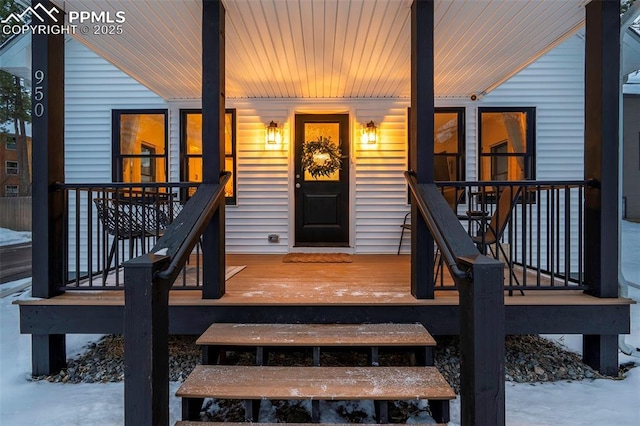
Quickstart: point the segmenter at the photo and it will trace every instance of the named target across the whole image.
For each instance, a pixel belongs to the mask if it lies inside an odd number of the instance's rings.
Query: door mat
[[[289,253],[283,257],[283,262],[286,263],[352,263],[352,255],[341,253]]]
[[[225,267],[225,281],[228,280],[241,271],[245,268],[246,268],[246,264],[241,266],[229,266]]]

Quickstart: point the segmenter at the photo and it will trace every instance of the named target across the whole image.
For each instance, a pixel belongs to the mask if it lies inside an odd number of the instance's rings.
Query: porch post
[[[618,197],[620,58],[620,21],[618,1],[592,0],[586,7],[585,82],[585,158],[584,162],[585,178],[595,182],[585,192],[585,280],[592,289],[587,292],[598,297],[609,298],[618,296]],[[605,374],[617,374],[617,337],[606,335],[584,336],[584,361]]]
[[[225,70],[225,10],[221,0],[203,0],[202,31],[202,107],[203,183],[218,183],[224,166]],[[203,252],[203,298],[217,299],[223,296],[225,292],[225,205],[221,203],[204,233],[202,246]]]
[[[414,0],[411,12],[411,107],[410,152],[412,153],[409,166],[415,173],[419,183],[433,183],[434,119],[434,0]],[[434,283],[433,260],[434,256],[433,239],[415,203],[412,203],[411,212],[412,223],[411,242],[411,292],[417,298],[434,298]]]
[[[32,37],[32,107],[33,175],[32,192],[33,206],[39,207],[32,209],[32,294],[36,297],[49,298],[59,294],[63,275],[63,238],[64,193],[53,188],[54,184],[64,182],[64,34],[55,35],[35,34]],[[65,335],[34,335],[32,339],[32,372],[37,375],[50,374],[65,367]],[[63,14],[48,0],[33,0],[32,7],[41,4],[48,10],[55,9],[58,16],[58,22],[63,22]],[[49,15],[43,14],[45,25],[57,25]]]

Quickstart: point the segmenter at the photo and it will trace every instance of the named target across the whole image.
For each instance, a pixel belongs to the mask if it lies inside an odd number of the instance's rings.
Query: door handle
[[[296,182],[295,187],[299,189],[300,187],[301,189],[301,184],[299,183],[297,183]]]

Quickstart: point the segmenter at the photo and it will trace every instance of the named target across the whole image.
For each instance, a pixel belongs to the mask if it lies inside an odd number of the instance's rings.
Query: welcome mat
[[[283,257],[283,262],[286,263],[352,263],[352,255],[341,253],[289,253]]]

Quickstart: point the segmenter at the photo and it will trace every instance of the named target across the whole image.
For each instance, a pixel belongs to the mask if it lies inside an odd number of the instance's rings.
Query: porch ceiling
[[[410,0],[224,0],[226,11],[226,98],[353,97],[410,97]],[[574,33],[584,24],[584,7],[589,0],[542,1],[538,0],[436,0],[435,13],[435,89],[437,97],[464,97],[489,91]],[[201,97],[201,22],[202,8],[200,0],[157,1],[153,0],[114,0],[99,2],[92,0],[54,0],[67,11],[126,11],[123,35],[76,35],[77,39],[165,99],[189,99]]]

